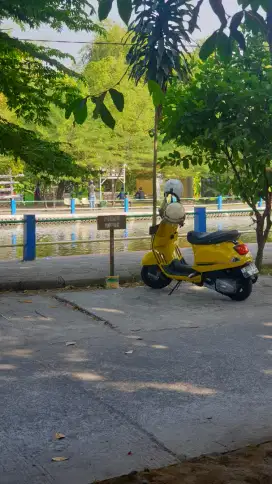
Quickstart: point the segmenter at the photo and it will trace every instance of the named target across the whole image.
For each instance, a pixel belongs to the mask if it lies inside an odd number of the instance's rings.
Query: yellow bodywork
[[[152,246],[152,252],[148,252],[142,259],[142,265],[159,265],[162,272],[169,277],[176,280],[185,281],[198,284],[202,278],[200,274],[194,277],[183,275],[170,275],[163,269],[174,260],[182,260],[183,256],[178,244],[178,226],[175,224],[170,224],[165,222],[161,222],[156,233],[153,237]],[[194,256],[194,263],[192,269],[200,273],[222,270],[240,267],[253,260],[251,253],[242,256],[235,252],[233,246],[233,242],[224,242],[219,244],[205,245],[192,245]],[[243,243],[240,239],[237,243]],[[240,261],[235,261],[236,257]]]

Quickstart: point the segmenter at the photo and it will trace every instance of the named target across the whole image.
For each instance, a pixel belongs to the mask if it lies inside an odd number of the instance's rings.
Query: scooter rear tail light
[[[234,247],[234,248],[238,254],[242,256],[243,255],[245,255],[249,253],[249,249],[247,245],[245,244],[239,244]]]

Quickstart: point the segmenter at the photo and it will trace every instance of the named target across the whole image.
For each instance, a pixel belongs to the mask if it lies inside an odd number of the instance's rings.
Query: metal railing
[[[87,211],[94,210],[98,212],[109,210],[114,211],[124,208],[124,212],[129,212],[130,210],[151,209],[153,200],[152,198],[141,199],[127,198],[124,200],[108,200],[96,201],[95,208],[91,208],[89,200],[86,198],[81,199],[72,198],[70,199],[54,200],[26,201],[11,199],[9,202],[1,200],[0,203],[0,210],[7,212],[9,211],[10,215],[14,216],[19,213],[25,213],[25,211],[47,212],[53,210],[66,211],[72,215],[79,211]],[[215,205],[218,210],[222,210],[225,201],[227,205],[231,203],[234,205],[238,204],[245,205],[242,201],[236,198],[219,196],[215,197],[185,198],[181,200],[184,204],[204,205]],[[260,200],[258,207],[262,208],[262,200]],[[158,207],[160,203],[158,200]]]
[[[80,244],[109,243],[110,238],[96,239],[84,239],[74,240],[52,241],[36,241],[36,223],[52,223],[52,219],[36,219],[35,215],[28,215],[24,214],[24,220],[12,220],[11,223],[18,224],[23,224],[23,231],[24,243],[1,244],[1,248],[23,248],[23,260],[28,261],[34,260],[36,257],[36,248],[40,246],[65,245],[70,245],[72,246]],[[206,223],[207,215],[218,214],[218,210],[207,211],[205,207],[195,207],[193,211],[187,212],[187,215],[192,215],[194,218],[194,229],[199,232],[206,232]],[[123,241],[150,240],[150,235],[144,236],[120,237],[115,238],[116,241]],[[224,214],[245,213],[249,214],[251,210],[247,209],[234,209],[230,210],[221,210],[220,213]],[[98,217],[94,216],[92,217],[73,217],[73,221],[94,221]],[[239,231],[243,234],[255,233],[254,230]],[[53,221],[68,221],[64,218],[54,218]],[[179,238],[186,238],[187,234],[179,234]],[[138,216],[127,214],[128,219],[130,217],[136,218]],[[7,223],[6,221],[0,221],[0,225],[3,225]]]

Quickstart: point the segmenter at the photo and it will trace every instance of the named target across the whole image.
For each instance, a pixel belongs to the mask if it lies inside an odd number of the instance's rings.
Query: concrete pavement
[[[91,285],[99,285],[104,284],[106,278],[109,274],[109,255],[97,255],[72,256],[66,257],[38,259],[32,262],[10,261],[0,261],[0,290],[11,290],[44,289],[61,288],[66,286],[85,287]],[[120,277],[120,281],[125,282],[136,281],[140,279],[141,260],[145,252],[120,252],[115,254],[115,262],[116,272]],[[268,243],[265,248],[264,263],[268,264],[272,264],[272,244]],[[191,248],[183,249],[182,250],[188,263],[192,263],[193,259]],[[253,255],[256,256],[257,244],[248,244]]]
[[[167,290],[153,291],[143,287],[137,287],[112,291],[100,290],[60,293],[57,300],[49,295],[4,294],[0,298],[0,346],[1,350],[0,373],[1,394],[0,405],[1,418],[0,439],[0,482],[4,484],[75,484],[88,484],[93,481],[147,467],[163,466],[199,454],[229,450],[249,443],[272,439],[271,331],[272,279],[263,276],[254,287],[253,294],[245,303],[235,303],[220,295],[202,288],[184,285],[170,297]],[[69,458],[66,462],[56,463],[50,460],[58,455]],[[54,439],[55,432],[62,432],[67,437],[60,441]],[[79,306],[83,311],[73,309]]]

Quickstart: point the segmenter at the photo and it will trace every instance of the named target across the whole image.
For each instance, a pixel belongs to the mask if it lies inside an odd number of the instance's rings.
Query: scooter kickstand
[[[178,289],[178,288],[181,284],[182,281],[178,281],[176,284],[171,290],[168,295],[170,295],[168,296],[172,295],[175,290]]]

